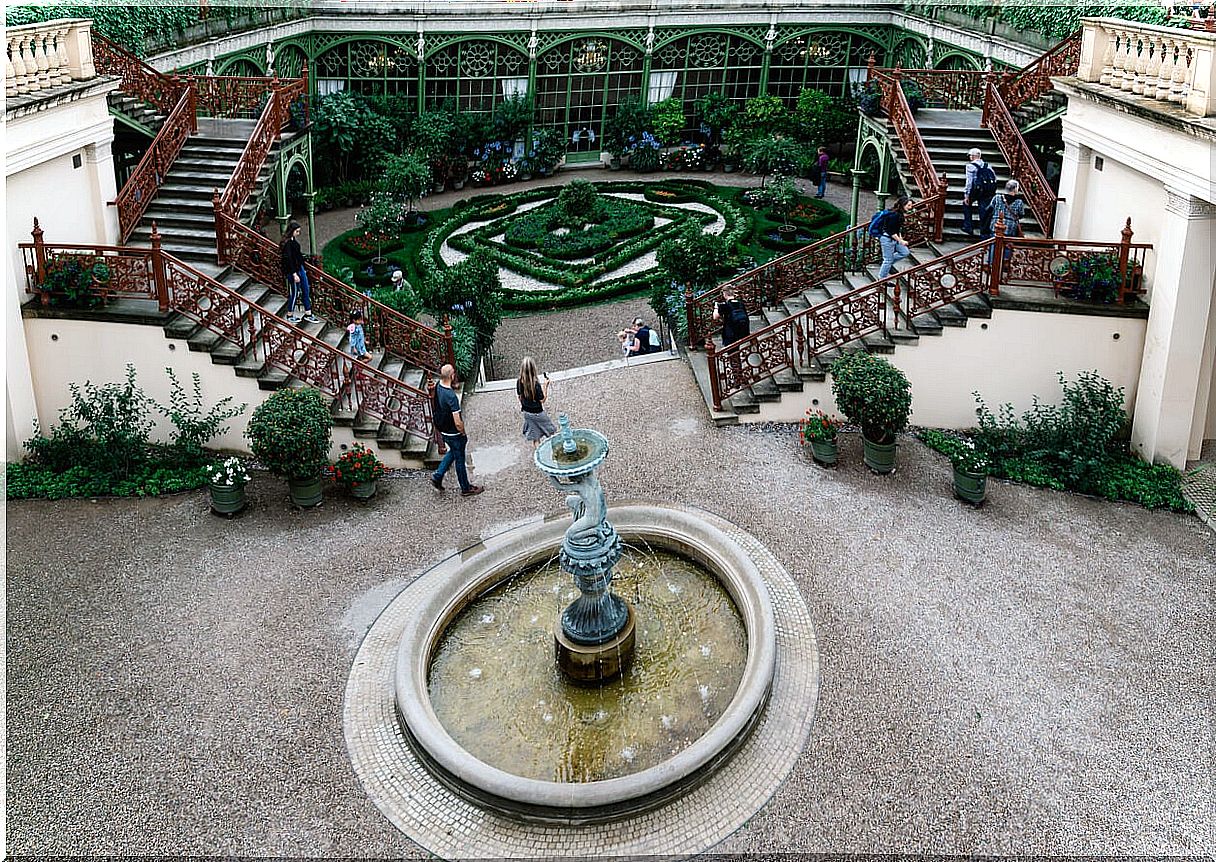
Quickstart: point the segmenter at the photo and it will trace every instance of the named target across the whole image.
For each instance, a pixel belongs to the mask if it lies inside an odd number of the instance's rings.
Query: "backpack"
[[[742,332],[747,332],[750,322],[745,308],[742,302],[735,300],[727,304],[727,316],[733,329]]]
[[[997,191],[997,179],[995,173],[986,162],[981,161],[977,166],[971,188],[971,196],[981,200],[991,199]]]
[[[652,351],[660,349],[662,346],[661,336],[656,330],[651,329],[649,333],[649,345]]]
[[[877,211],[871,219],[867,231],[869,236],[874,237],[880,237],[883,233],[883,227],[888,210],[884,210]]]

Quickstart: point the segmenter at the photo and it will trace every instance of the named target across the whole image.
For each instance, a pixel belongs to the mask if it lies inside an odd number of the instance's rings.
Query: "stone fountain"
[[[602,682],[614,678],[627,668],[635,648],[635,619],[631,606],[611,590],[613,571],[621,556],[621,539],[607,517],[606,497],[595,470],[608,456],[609,444],[605,436],[591,429],[571,429],[567,414],[559,415],[560,434],[545,441],[535,450],[534,462],[558,490],[566,492],[566,504],[575,517],[563,537],[560,553],[560,567],[572,577],[581,594],[563,611],[554,633],[557,662],[565,675],[579,682]]]

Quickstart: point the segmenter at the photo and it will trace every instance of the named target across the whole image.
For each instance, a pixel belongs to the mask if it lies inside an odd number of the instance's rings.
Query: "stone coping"
[[[819,653],[810,614],[796,583],[776,558],[755,537],[717,515],[691,506],[667,505],[663,509],[696,517],[726,534],[757,566],[769,595],[775,623],[775,669],[767,701],[752,730],[731,757],[680,795],[650,809],[609,821],[578,824],[529,821],[490,810],[459,795],[430,772],[399,723],[393,688],[399,644],[407,623],[418,616],[428,590],[406,588],[390,604],[370,628],[355,658],[344,698],[344,734],[354,770],[376,806],[395,826],[426,850],[442,858],[554,858],[650,855],[685,855],[707,851],[752,818],[785,781],[810,736],[818,697]],[[524,527],[567,519],[568,513],[528,518]],[[456,554],[454,558],[477,553],[479,543]]]
[[[1149,315],[1149,305],[1138,299],[1129,304],[1081,302],[1067,297],[1058,297],[1043,287],[1025,287],[1002,285],[1000,295],[984,295],[993,309],[1025,311],[1052,314],[1080,315],[1106,317],[1147,319]]]

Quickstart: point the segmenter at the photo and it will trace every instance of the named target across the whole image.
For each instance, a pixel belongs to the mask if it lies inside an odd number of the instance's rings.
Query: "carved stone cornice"
[[[1166,186],[1166,211],[1189,220],[1207,220],[1216,219],[1216,204],[1196,197],[1186,192]]]

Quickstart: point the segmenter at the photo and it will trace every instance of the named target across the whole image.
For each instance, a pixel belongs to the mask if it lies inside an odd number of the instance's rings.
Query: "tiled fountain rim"
[[[453,793],[427,770],[400,727],[393,694],[393,680],[401,633],[425,600],[424,590],[406,589],[393,600],[369,630],[355,658],[344,700],[344,731],[353,766],[373,802],[395,826],[429,852],[444,858],[544,858],[644,855],[684,855],[708,850],[741,826],[759,810],[785,780],[806,743],[813,724],[819,677],[818,649],[808,609],[795,583],[777,559],[753,536],[718,515],[693,507],[667,504],[656,508],[689,513],[722,529],[749,554],[761,572],[769,592],[776,623],[776,669],[769,698],[753,730],[733,756],[703,782],[661,806],[608,822],[579,825],[530,822],[492,812]],[[570,515],[556,512],[549,516],[527,519],[525,525],[562,520]],[[477,553],[480,542],[455,555]]]
[[[761,573],[746,551],[717,526],[687,512],[657,506],[641,505],[609,508],[609,518],[624,541],[639,541],[688,555],[706,567],[722,583],[736,605],[748,636],[748,652],[739,688],[722,715],[706,733],[665,762],[630,775],[588,783],[559,783],[519,777],[481,762],[456,743],[438,721],[430,702],[426,676],[434,644],[451,619],[467,604],[510,574],[555,554],[568,523],[567,518],[519,527],[487,540],[470,553],[448,558],[419,579],[428,594],[417,615],[406,623],[402,636],[395,683],[398,708],[412,738],[426,755],[451,781],[491,805],[532,817],[566,820],[610,819],[620,813],[662,801],[672,791],[700,778],[745,737],[769,693],[775,662],[775,627],[771,603]]]

